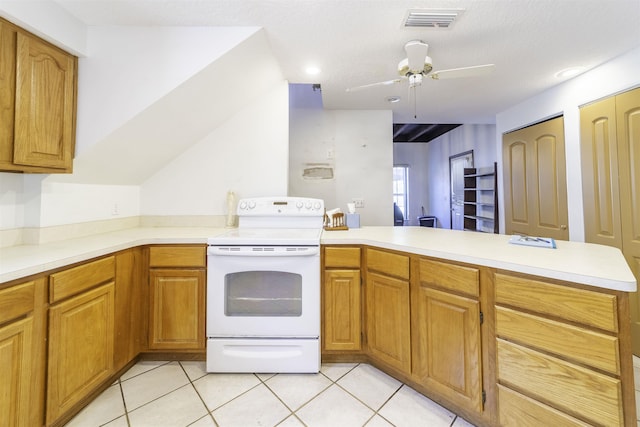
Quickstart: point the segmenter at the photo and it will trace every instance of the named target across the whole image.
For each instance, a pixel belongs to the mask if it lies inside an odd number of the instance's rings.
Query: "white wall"
[[[117,129],[228,52],[257,31],[257,27],[88,27],[88,56],[79,60],[78,119],[76,152],[79,156],[88,148],[105,138]]]
[[[86,38],[87,26],[53,1],[49,0],[0,0],[0,16],[33,33],[59,47],[78,56],[86,55]]]
[[[579,107],[593,101],[640,85],[640,47],[631,51],[592,70],[542,93],[498,114],[496,118],[496,151],[501,152],[502,134],[559,114],[564,114],[564,127],[567,179],[567,186],[569,217],[569,235],[571,241],[584,241],[584,225],[580,153]],[[503,181],[501,156],[498,157],[499,183]],[[504,209],[501,202],[500,210],[501,222],[501,232],[504,232]],[[503,186],[499,185],[499,201],[504,200]]]
[[[327,209],[340,208],[346,213],[346,204],[357,198],[364,199],[364,208],[355,210],[361,215],[361,225],[393,225],[392,174],[393,161],[392,136],[392,110],[374,110],[360,111],[305,109],[300,108],[290,110],[289,176],[289,195],[323,198]],[[303,179],[302,174],[305,167],[312,163],[328,164],[334,170],[334,178],[327,180],[313,180]]]
[[[225,215],[227,191],[234,191],[237,198],[275,195],[286,195],[288,174],[288,89],[286,81],[281,84],[252,104],[247,106],[195,145],[180,155],[171,163],[142,184],[142,215]]]
[[[451,227],[450,210],[449,158],[466,151],[473,150],[474,156],[474,167],[485,167],[492,166],[497,159],[497,154],[495,144],[495,125],[474,124],[461,126],[433,140],[427,144],[428,194],[429,200],[427,214],[436,216],[438,220],[438,227],[447,228]]]
[[[166,166],[176,176],[162,190],[154,189],[151,179],[144,201],[149,213],[156,215],[187,214],[225,214],[223,207],[211,205],[202,210],[202,193],[208,193],[213,201],[217,193],[226,194],[227,186],[237,185],[245,191],[247,184],[236,183],[249,179],[255,192],[286,193],[288,128],[287,89],[278,65],[272,57],[264,34],[256,27],[201,28],[192,27],[91,27],[87,33],[87,56],[79,58],[78,116],[75,173],[71,175],[41,175],[0,173],[0,230],[52,226],[138,216],[142,214],[142,182],[153,174],[140,175],[140,170],[156,172]],[[199,169],[177,162],[178,157],[195,144],[209,145],[208,165]],[[243,153],[261,153],[261,160],[273,156],[277,171],[259,178],[243,162]],[[171,134],[164,132],[162,138],[129,140],[122,147],[121,131],[136,122],[137,135],[151,135],[160,125],[171,126]],[[248,83],[237,78],[238,63],[252,62],[257,75]],[[180,204],[166,203],[167,190],[172,190]],[[196,102],[185,101],[184,92],[200,94]],[[164,160],[156,158],[171,148],[176,152]],[[164,99],[169,108],[155,108]],[[204,95],[213,89],[220,97]],[[145,153],[132,160],[134,151]],[[199,91],[191,87],[198,84],[205,84]],[[139,117],[145,117],[144,126],[140,125]],[[173,125],[185,119],[187,124]],[[193,195],[193,199],[184,200],[186,195]],[[183,175],[189,179],[174,179]]]
[[[19,228],[24,227],[24,201],[23,197],[24,191],[23,176],[19,174],[0,173],[0,230],[4,229]]]

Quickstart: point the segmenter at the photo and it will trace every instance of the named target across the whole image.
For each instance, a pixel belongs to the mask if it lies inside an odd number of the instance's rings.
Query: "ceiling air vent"
[[[463,13],[464,9],[414,9],[408,11],[404,24],[405,27],[439,28],[450,28],[458,17]]]

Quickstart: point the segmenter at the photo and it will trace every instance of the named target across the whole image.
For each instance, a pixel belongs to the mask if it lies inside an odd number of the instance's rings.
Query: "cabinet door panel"
[[[151,302],[149,332],[150,336],[149,345],[150,349],[203,349],[205,344],[205,270],[199,269],[190,270],[186,269],[152,269],[150,275],[150,294]]]
[[[15,92],[15,56],[16,34],[15,29],[0,18],[0,124],[0,168],[10,168],[13,164],[14,128]]]
[[[0,426],[25,426],[30,424],[29,413],[36,408],[30,408],[32,402],[30,396],[31,385],[30,381],[32,377],[31,372],[33,318],[26,318],[0,328],[0,379],[0,415]]]
[[[20,164],[65,169],[70,169],[73,155],[75,124],[74,112],[75,106],[75,58],[33,37],[18,33],[17,38],[15,131],[14,162]]]
[[[583,107],[580,111],[581,155],[582,162],[585,233],[586,241],[618,247],[621,247],[621,228],[619,204],[620,203],[618,182],[617,137],[615,115],[615,97]]]
[[[413,307],[415,313],[413,371],[422,383],[464,406],[478,411],[482,411],[482,385],[480,377],[481,356],[480,337],[479,301],[421,286],[418,290],[416,300]]]
[[[325,350],[360,350],[361,346],[360,336],[361,332],[360,289],[360,270],[332,270],[325,272],[323,296],[324,311],[323,328],[324,332],[322,336]]]
[[[380,360],[409,374],[411,365],[410,344],[410,314],[409,285],[407,281],[397,279],[369,272],[367,276],[367,327],[368,347],[371,354]]]
[[[505,187],[504,185],[506,229],[507,234],[529,234],[530,224],[528,196],[529,191],[527,180],[527,157],[526,142],[513,135],[508,134],[504,136],[505,140],[503,150]]]
[[[47,416],[47,422],[51,423],[109,377],[113,372],[114,322],[114,298],[115,286],[112,282],[52,306],[49,311],[49,346]]]

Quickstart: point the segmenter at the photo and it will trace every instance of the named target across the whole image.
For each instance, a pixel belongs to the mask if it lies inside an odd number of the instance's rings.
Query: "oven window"
[[[250,316],[289,317],[302,316],[302,276],[298,274],[275,271],[244,271],[225,275],[225,316]]]

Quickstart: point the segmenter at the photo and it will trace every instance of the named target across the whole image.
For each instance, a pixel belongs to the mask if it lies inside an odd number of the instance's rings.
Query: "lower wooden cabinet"
[[[113,374],[114,324],[114,304],[115,286],[113,281],[97,288],[90,290],[51,306],[49,310],[49,343],[48,368],[47,424],[52,423],[107,379]]]
[[[322,341],[324,350],[361,350],[361,333],[360,270],[334,270],[325,272],[323,291],[324,308],[323,313],[323,328]]]
[[[370,356],[408,375],[411,371],[410,287],[409,282],[409,256],[367,248],[366,300],[367,349]]]
[[[149,296],[150,300],[149,319],[149,350],[204,350],[206,338],[205,333],[206,279],[206,248],[202,246],[154,246],[149,249],[149,263],[150,267],[149,280]]]
[[[323,253],[323,261],[325,268],[322,287],[322,331],[321,338],[323,351],[360,351],[362,347],[361,335],[362,331],[361,318],[361,281],[360,264],[361,250],[357,247],[325,247]]]
[[[610,291],[600,292],[508,274],[495,274],[496,303],[497,380],[499,391],[498,408],[500,424],[506,426],[537,425],[602,425],[611,426],[636,425],[633,380],[633,369],[629,347],[623,347],[620,336],[621,331],[629,332],[624,310],[628,310],[628,294]]]
[[[138,247],[119,252],[116,256],[115,302],[114,371],[121,370],[142,351],[147,347],[147,337],[146,332],[148,313],[148,297],[143,274],[144,261],[142,248]]]
[[[411,310],[412,310],[412,343],[413,375],[419,383],[463,407],[479,412],[483,409],[482,361],[481,356],[480,304],[478,299],[479,289],[479,269],[430,260],[422,258],[418,260],[417,279],[413,283]]]
[[[44,387],[45,341],[44,330],[46,322],[45,313],[45,296],[46,278],[40,278],[0,290],[0,426],[19,426],[42,425],[44,421]]]
[[[200,269],[178,269],[174,270],[166,269],[153,269],[150,274],[150,311],[149,334],[149,348],[157,350],[162,349],[183,350],[204,349],[205,343],[205,271]]]
[[[49,310],[47,378],[47,399],[46,424],[49,425],[66,415],[89,394],[95,390],[114,374],[114,344],[115,256],[109,256],[49,275]]]

